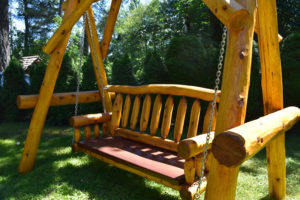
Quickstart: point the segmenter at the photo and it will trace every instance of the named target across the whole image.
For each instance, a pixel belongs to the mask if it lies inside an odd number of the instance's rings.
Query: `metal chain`
[[[100,81],[101,90],[102,102],[103,110],[105,114],[106,112],[105,97],[104,91],[103,82],[99,67],[99,63],[96,55],[96,48],[94,42],[94,40],[92,34],[90,20],[87,10],[84,15],[87,20],[88,24],[89,33],[91,39],[92,45],[93,50],[96,63],[96,67],[97,71]]]
[[[77,76],[77,80],[76,97],[75,108],[74,115],[77,116],[78,112],[78,99],[80,86],[81,78],[82,59],[83,55],[84,41],[84,29],[85,31],[84,17],[82,18],[83,20],[83,27],[80,40],[80,59],[77,71],[78,71]]]
[[[220,78],[221,77],[223,64],[225,47],[226,40],[227,30],[226,26],[224,26],[223,31],[221,44],[221,48],[219,54],[219,62],[217,68],[216,78],[215,82],[214,93],[213,99],[212,106],[208,128],[208,132],[206,138],[205,148],[203,157],[201,165],[201,171],[199,179],[197,191],[194,196],[194,199],[200,199],[200,195],[201,185],[203,181],[205,168],[205,164],[207,160],[208,149],[208,145],[210,140],[210,134],[212,127],[214,112],[215,107],[216,105],[217,91],[219,90]]]

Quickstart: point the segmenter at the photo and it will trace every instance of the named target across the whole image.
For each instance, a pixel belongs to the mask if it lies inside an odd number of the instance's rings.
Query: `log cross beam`
[[[64,54],[68,41],[71,32],[62,37],[63,39],[55,49],[51,55],[44,77],[43,82],[41,86],[38,100],[34,110],[28,131],[24,148],[18,171],[21,173],[25,173],[29,172],[33,168],[41,136],[44,124],[46,117],[50,104],[51,99],[54,89],[55,85],[60,69]],[[72,11],[76,9],[78,2],[77,0],[69,0],[63,19],[63,23],[66,21],[72,12]]]
[[[84,13],[86,11],[87,11],[93,2],[98,1],[96,0],[85,0],[83,1],[78,1],[78,5],[65,19],[57,30],[50,39],[47,44],[43,47],[43,51],[47,54],[51,54],[55,49],[66,37],[70,32],[75,24]]]

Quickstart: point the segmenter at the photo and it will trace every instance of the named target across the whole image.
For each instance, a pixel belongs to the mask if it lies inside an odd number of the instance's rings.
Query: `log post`
[[[283,108],[283,93],[282,80],[281,63],[278,36],[278,26],[277,17],[276,0],[270,0],[266,1],[260,0],[258,2],[258,15],[259,33],[258,37],[260,58],[261,62],[261,82],[263,95],[264,109],[264,114],[266,115]],[[284,199],[286,194],[286,177],[285,154],[285,135],[281,134],[279,137],[266,146],[269,186],[269,192],[270,196],[279,199]]]
[[[256,13],[256,0],[240,0],[239,3],[249,12],[250,16],[249,22],[240,30],[229,30],[228,35],[226,55],[225,59],[222,86],[221,90],[222,94],[219,107],[218,119],[216,125],[216,136],[222,132],[229,129],[244,123],[247,103],[250,78],[252,51],[252,46]],[[216,199],[223,200],[231,200],[235,199],[235,194],[239,167],[230,168],[222,165],[211,155],[210,164],[210,172],[208,175],[208,183],[205,196],[205,200],[212,200]]]
[[[195,173],[196,172],[195,165],[195,160],[194,158],[190,158],[186,160],[185,159],[184,168],[185,179],[187,184],[190,185],[194,183]]]
[[[84,129],[85,140],[90,140],[91,136],[91,130],[90,126],[85,126]]]
[[[97,139],[99,138],[100,131],[99,124],[95,124],[94,127],[94,138]]]
[[[87,22],[87,19],[85,20],[87,36],[88,36],[88,42],[90,47],[94,71],[97,82],[98,89],[100,93],[101,97],[102,95],[102,85],[104,88],[108,85],[107,80],[104,64],[102,59],[103,59],[101,54],[98,36],[97,33],[95,21],[93,11],[91,6],[88,10],[88,14],[90,21],[90,23]],[[107,113],[112,111],[112,105],[111,98],[109,94],[105,89],[104,91],[104,99]],[[91,28],[91,34],[89,28],[89,24]]]
[[[26,141],[23,152],[18,171],[21,173],[26,173],[32,170],[36,156],[37,150],[39,145],[42,132],[44,124],[49,107],[51,99],[63,58],[70,34],[69,32],[65,37],[63,41],[57,46],[51,55],[44,77],[43,82],[41,86],[38,100],[33,113],[27,136]],[[76,0],[69,0],[67,8],[65,14],[63,18],[63,23],[76,7],[79,2]]]

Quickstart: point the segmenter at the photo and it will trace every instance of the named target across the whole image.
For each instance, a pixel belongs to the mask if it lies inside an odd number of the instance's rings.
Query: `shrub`
[[[286,38],[283,42],[281,53],[282,66],[283,80],[284,102],[285,107],[288,106],[295,106],[300,107],[300,95],[299,90],[300,80],[299,75],[300,77],[300,42],[299,44],[300,36],[300,32],[295,32],[286,37]]]
[[[120,59],[116,59],[112,67],[112,84],[123,85],[135,85],[136,83],[136,81],[133,75],[132,67],[131,64],[130,59],[128,54],[126,54],[119,60]]]
[[[147,54],[143,64],[143,81],[145,84],[158,83],[165,83],[167,78],[166,70],[164,66],[163,62],[160,56],[158,51],[149,51]]]
[[[17,95],[23,94],[26,93],[27,85],[25,81],[25,76],[24,71],[21,64],[17,59],[13,57],[4,72],[4,81],[3,88],[1,92],[1,101],[3,105],[3,111],[4,115],[3,117],[5,121],[13,121],[22,119],[25,115],[26,112],[18,109],[16,103],[16,99]]]
[[[192,85],[200,86],[205,87],[213,87],[209,83],[209,79],[213,79],[215,72],[211,75],[211,68],[215,69],[215,66],[212,66],[210,56],[212,55],[208,55],[206,50],[200,40],[196,36],[188,35],[190,36],[177,37],[173,38],[169,44],[165,58],[166,68],[167,66],[169,82],[174,83]]]
[[[46,69],[47,65],[47,60],[45,59],[41,60],[43,61],[33,64],[30,68],[30,73],[29,71],[30,79],[30,93],[34,94],[38,94],[41,86]]]

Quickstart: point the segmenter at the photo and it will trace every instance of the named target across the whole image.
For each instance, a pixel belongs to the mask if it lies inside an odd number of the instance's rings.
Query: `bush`
[[[47,65],[47,60],[45,59],[41,60],[43,61],[33,64],[30,68],[30,73],[29,71],[30,79],[30,93],[34,94],[38,94],[41,86],[46,69]]]
[[[5,114],[2,116],[5,121],[14,121],[23,119],[27,111],[19,110],[17,107],[16,103],[16,99],[17,95],[24,94],[25,94],[28,86],[27,85],[25,81],[25,76],[24,71],[21,64],[17,59],[13,57],[4,72],[4,82],[2,90],[0,94],[1,96],[1,100],[3,112],[1,113]]]
[[[300,36],[300,32],[295,32],[286,37],[286,38],[283,42],[281,53],[282,66],[283,80],[284,102],[285,107],[288,106],[295,106],[300,107],[300,95],[299,90],[300,80],[299,75],[300,77],[300,42],[299,44]]]
[[[212,79],[213,81],[216,73],[212,73],[212,69],[216,69],[216,67],[212,65],[211,61],[211,57],[215,57],[215,55],[209,55],[200,40],[195,36],[185,36],[181,37],[176,37],[172,39],[168,47],[165,59],[166,66],[168,71],[168,77],[170,83],[174,83],[190,85],[194,85],[204,87],[214,87],[210,84]]]
[[[54,91],[55,93],[62,92],[72,92],[76,91],[77,81],[77,73],[72,59],[68,53],[66,53],[63,59],[61,68],[59,74],[58,79],[57,79]],[[58,125],[67,124],[69,119],[74,113],[74,105],[70,105],[66,106],[63,106],[51,107],[49,111],[48,118],[51,123],[54,123]]]
[[[112,84],[121,85],[136,85],[136,81],[133,75],[132,67],[131,64],[130,59],[128,54],[126,54],[119,60],[120,59],[116,59],[112,67]]]
[[[94,90],[98,90],[97,84],[93,67],[91,56],[89,56],[87,60],[82,67],[82,80],[81,84],[80,91],[87,91]],[[80,113],[83,114],[94,113],[98,113],[102,111],[102,108],[101,103],[97,102],[94,103],[85,104],[81,104],[80,107]]]
[[[143,82],[146,84],[161,83],[165,83],[167,78],[166,70],[164,66],[163,62],[160,56],[158,51],[149,51],[147,54],[143,64]]]

